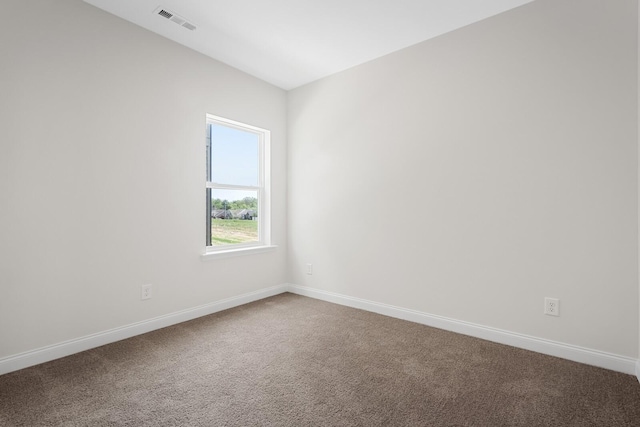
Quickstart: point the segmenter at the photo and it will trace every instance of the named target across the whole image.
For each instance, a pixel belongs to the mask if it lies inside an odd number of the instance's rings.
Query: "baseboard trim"
[[[640,360],[521,334],[390,305],[348,296],[341,294],[293,284],[282,284],[207,304],[157,317],[117,328],[10,356],[0,359],[0,375],[15,371],[142,334],[259,300],[286,292],[292,293],[380,314],[516,347],[637,376],[640,382]]]
[[[290,284],[288,288],[289,292],[351,307],[413,322],[516,347],[595,366],[637,376],[640,381],[640,360],[572,345],[521,334],[485,326],[385,304],[294,284]]]
[[[271,287],[191,308],[153,318],[121,327],[67,341],[0,359],[0,375],[15,371],[111,343],[162,328],[252,302],[289,291],[289,286],[284,284]]]

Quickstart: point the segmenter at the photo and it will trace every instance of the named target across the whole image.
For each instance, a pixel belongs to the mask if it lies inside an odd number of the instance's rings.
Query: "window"
[[[270,131],[207,114],[207,143],[206,147],[207,171],[206,194],[206,238],[207,254],[270,247],[269,150],[270,146]]]

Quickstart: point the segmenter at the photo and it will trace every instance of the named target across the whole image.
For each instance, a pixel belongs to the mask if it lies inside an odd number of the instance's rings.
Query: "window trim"
[[[248,186],[229,184],[221,184],[210,181],[208,176],[205,177],[205,189],[238,190],[256,191],[258,200],[258,241],[217,246],[206,246],[201,259],[223,258],[240,255],[261,252],[276,248],[271,243],[271,174],[270,131],[265,129],[206,113],[206,120],[205,133],[206,139],[211,137],[207,134],[210,124],[217,124],[258,135],[258,181],[257,186]],[[206,227],[210,229],[210,219],[207,219]],[[206,212],[210,218],[210,206]],[[209,148],[206,156],[210,156]],[[210,237],[209,230],[206,237]]]
[[[208,252],[200,255],[201,261],[209,261],[227,258],[270,252],[274,250],[279,246],[275,245],[266,245],[264,246],[259,246],[239,248],[230,249],[223,251]]]

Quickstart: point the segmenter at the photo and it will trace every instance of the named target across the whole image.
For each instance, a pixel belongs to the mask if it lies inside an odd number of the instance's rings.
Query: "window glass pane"
[[[213,205],[211,195],[211,189],[207,187],[206,192],[206,216],[207,220],[206,235],[206,246],[211,246],[212,213]]]
[[[255,242],[259,242],[258,227],[258,196],[257,191],[225,190],[213,189],[211,192],[211,246],[217,246]]]
[[[211,125],[209,125],[209,129],[208,127],[209,133],[207,134],[206,153],[206,179],[207,181],[211,181]]]
[[[211,165],[212,181],[216,183],[251,186],[258,186],[259,140],[259,135],[251,132],[236,129],[218,124],[210,124],[211,146]]]

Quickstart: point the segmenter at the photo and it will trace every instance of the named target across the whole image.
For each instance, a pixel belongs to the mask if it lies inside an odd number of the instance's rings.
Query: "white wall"
[[[637,1],[603,1],[541,0],[291,91],[288,106],[289,152],[289,250],[292,281],[297,284],[630,357],[638,356],[638,310]],[[543,297],[561,298],[561,317],[543,316]],[[313,263],[314,275],[305,275],[304,264]]]
[[[274,285],[287,281],[636,358],[639,346],[638,293],[637,6],[634,0],[615,2],[542,0],[295,90],[289,96],[289,234],[286,215],[286,95],[283,91],[76,0],[9,0],[2,5],[7,19],[0,30],[0,222],[0,358]],[[204,263],[198,258],[203,246],[203,125],[205,111],[272,130],[274,242],[281,246],[276,252]],[[541,315],[544,295],[562,298],[561,318]],[[154,283],[153,300],[139,301],[141,283]],[[287,233],[292,247],[289,276],[286,270]],[[314,263],[314,276],[303,274],[307,262]]]
[[[1,5],[7,19],[0,28],[0,266],[0,358],[286,282],[286,92],[104,12],[78,0],[8,0]],[[204,247],[205,201],[205,116],[207,112],[272,130],[273,240],[280,247],[275,252],[203,263],[199,257]],[[153,283],[153,299],[140,302],[140,285]]]

